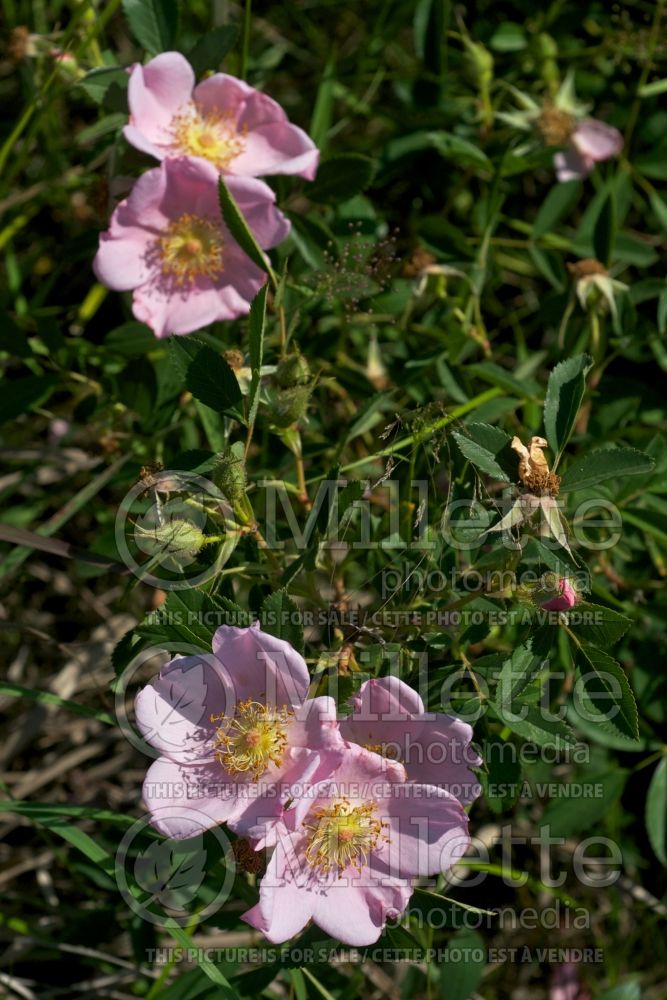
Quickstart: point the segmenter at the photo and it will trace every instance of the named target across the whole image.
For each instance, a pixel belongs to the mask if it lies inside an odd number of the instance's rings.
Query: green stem
[[[247,75],[251,26],[252,0],[245,0],[244,16],[243,21],[240,71],[239,75],[241,79],[245,80]]]

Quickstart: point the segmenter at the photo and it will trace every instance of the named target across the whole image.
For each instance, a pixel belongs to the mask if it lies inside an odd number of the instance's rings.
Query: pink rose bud
[[[559,595],[541,604],[541,608],[548,611],[566,611],[574,607],[577,602],[577,594],[571,582],[566,578],[562,578],[559,582]]]

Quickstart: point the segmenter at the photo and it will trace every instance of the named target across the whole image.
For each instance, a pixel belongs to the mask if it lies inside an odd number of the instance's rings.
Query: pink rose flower
[[[441,788],[407,781],[403,765],[357,746],[350,746],[333,778],[313,784],[309,794],[300,799],[278,829],[277,843],[260,886],[259,903],[243,915],[243,919],[274,943],[282,943],[297,933],[312,919],[324,931],[347,945],[362,946],[377,941],[387,920],[403,912],[413,891],[413,879],[445,871],[460,859],[469,845],[466,814],[458,800]]]
[[[290,123],[279,104],[235,77],[218,73],[196,85],[193,69],[184,57],[176,52],[165,52],[145,64],[132,67],[128,91],[130,121],[124,132],[126,139],[137,148],[159,159],[186,155],[205,158],[221,173],[249,177],[280,174],[299,175],[312,180],[318,168],[319,152],[305,132]]]
[[[575,179],[583,179],[590,174],[596,163],[607,160],[620,154],[623,148],[623,137],[617,129],[601,121],[586,117],[578,123],[570,138],[570,148],[563,152],[556,153],[554,157],[554,167],[559,181],[567,181]]]
[[[142,794],[155,827],[166,836],[181,840],[201,831],[203,815],[212,826],[225,822],[238,833],[247,834],[252,827],[257,846],[270,844],[273,827],[284,816],[285,807],[310,783],[331,776],[346,749],[338,731],[335,702],[326,696],[305,701],[310,681],[305,660],[289,643],[262,631],[257,623],[247,628],[220,626],[214,635],[211,655],[176,657],[162,669],[158,677],[138,693],[135,704],[136,723],[145,740],[161,754],[147,772]]]
[[[543,609],[549,611],[566,611],[574,607],[577,601],[578,597],[577,593],[570,581],[566,578],[561,578],[558,585],[559,591],[559,595],[544,602],[539,606]]]
[[[252,301],[267,277],[243,252],[224,225],[218,202],[216,169],[204,160],[185,158],[167,160],[138,179],[128,198],[115,207],[108,231],[102,234],[93,266],[97,279],[116,291],[134,290],[133,311],[136,318],[148,324],[158,337],[192,332],[218,320],[229,320],[248,313]],[[291,225],[275,206],[275,196],[266,184],[256,179],[235,177],[228,180],[229,188],[261,248],[268,249],[283,241]]]
[[[481,765],[481,757],[471,748],[472,728],[467,724],[447,714],[426,713],[421,697],[397,677],[390,676],[365,682],[351,702],[354,711],[339,723],[343,738],[403,764],[409,780],[443,787],[458,798],[464,806],[470,803],[481,793],[481,786],[469,768]]]

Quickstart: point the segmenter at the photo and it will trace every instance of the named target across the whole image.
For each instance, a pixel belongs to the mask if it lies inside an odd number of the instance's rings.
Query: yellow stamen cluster
[[[184,214],[172,221],[163,235],[159,238],[157,249],[163,276],[172,279],[178,287],[189,287],[197,277],[205,277],[214,281],[224,270],[224,246],[221,231],[214,223],[202,217],[190,214]]]
[[[226,168],[230,162],[244,151],[247,128],[238,131],[232,114],[215,108],[204,111],[191,101],[185,109],[175,116],[171,123],[172,145],[174,152],[205,158],[211,162],[220,170]]]
[[[218,729],[215,736],[216,758],[229,774],[241,774],[249,772],[256,781],[265,773],[271,763],[280,767],[287,742],[286,728],[289,723],[288,712],[284,709],[277,711],[250,699],[240,703],[235,718],[224,728]],[[219,721],[226,717],[211,715],[211,722]]]
[[[401,757],[400,752],[396,745],[389,743],[380,743],[374,744],[368,743],[363,745],[366,750],[373,752],[387,759],[400,761]]]
[[[570,114],[550,103],[545,103],[537,121],[537,125],[547,146],[559,146],[567,144],[576,127],[576,121]]]
[[[313,824],[304,824],[311,834],[305,852],[306,861],[314,869],[323,874],[327,874],[337,869],[339,878],[350,865],[359,872],[367,862],[368,856],[376,847],[386,824],[375,817],[376,803],[372,801],[361,805],[353,806],[344,797],[331,806],[315,810]]]

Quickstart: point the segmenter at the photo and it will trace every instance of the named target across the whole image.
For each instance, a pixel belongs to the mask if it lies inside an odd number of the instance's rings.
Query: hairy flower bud
[[[238,500],[245,496],[247,482],[244,455],[244,448],[242,442],[238,442],[223,450],[218,456],[213,472],[213,480],[231,502]]]
[[[150,528],[135,526],[135,539],[141,548],[154,558],[158,558],[161,566],[174,571],[179,571],[192,562],[206,543],[206,536],[197,525],[185,519],[173,518],[162,524],[157,524]]]
[[[268,407],[270,418],[277,427],[286,428],[296,423],[306,414],[312,389],[312,384],[294,386],[277,392],[272,397]]]
[[[282,389],[289,389],[298,386],[304,386],[308,384],[311,378],[311,374],[309,366],[306,360],[301,354],[297,353],[286,358],[279,364],[275,374],[275,380],[278,386]]]

